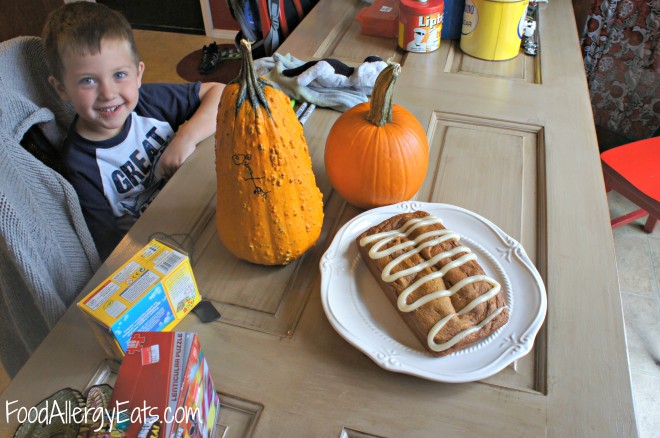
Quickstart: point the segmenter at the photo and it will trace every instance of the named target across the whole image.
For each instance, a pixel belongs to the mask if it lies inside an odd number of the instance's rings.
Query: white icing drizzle
[[[435,271],[422,277],[402,291],[397,300],[397,306],[401,312],[410,312],[436,299],[444,297],[450,297],[468,284],[480,281],[488,282],[492,287],[488,292],[474,299],[458,312],[449,314],[436,323],[430,330],[427,337],[428,347],[437,352],[443,351],[451,347],[469,335],[481,329],[503,311],[506,306],[499,308],[477,325],[458,333],[448,341],[444,343],[435,343],[434,339],[438,332],[455,316],[462,315],[470,311],[480,304],[487,301],[498,294],[501,289],[500,283],[485,275],[474,275],[463,279],[447,290],[438,290],[424,296],[409,304],[406,299],[423,284],[434,279],[443,277],[449,270],[458,267],[471,260],[477,260],[476,255],[472,254],[469,248],[461,246],[437,254],[430,259],[412,267],[393,273],[392,270],[403,261],[422,251],[423,249],[453,238],[459,241],[461,237],[456,233],[446,229],[434,230],[421,234],[415,238],[382,250],[388,243],[399,237],[407,237],[415,230],[422,226],[434,224],[442,224],[441,219],[430,215],[425,217],[411,219],[398,229],[367,236],[361,239],[359,244],[363,247],[373,242],[377,242],[369,249],[369,258],[376,259],[386,257],[397,251],[412,248],[388,263],[383,270],[381,277],[384,282],[392,282],[405,276],[419,272],[426,268],[434,265],[444,258],[452,257],[461,253],[466,253],[445,265],[439,271]]]
[[[443,325],[456,314],[450,314],[437,323],[430,331],[427,337],[427,341],[431,349],[436,352],[443,351],[451,347],[470,334],[479,330],[491,321],[504,310],[506,306],[499,308],[480,323],[477,325],[468,329],[458,333],[446,343],[438,344],[434,342],[434,338],[440,329],[441,327],[436,329],[436,326],[441,324]]]

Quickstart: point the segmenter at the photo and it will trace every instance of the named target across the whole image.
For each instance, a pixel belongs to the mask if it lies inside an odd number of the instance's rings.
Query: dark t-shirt
[[[66,176],[77,192],[85,219],[102,259],[106,258],[164,185],[165,180],[153,171],[162,153],[173,138],[179,126],[191,117],[200,105],[199,93],[200,83],[188,84],[145,84],[140,88],[138,104],[126,121],[120,133],[111,139],[100,141],[89,141],[74,131],[77,115],[64,141]]]

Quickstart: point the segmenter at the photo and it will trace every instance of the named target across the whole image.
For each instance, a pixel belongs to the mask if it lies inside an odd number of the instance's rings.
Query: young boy
[[[106,258],[130,227],[154,198],[167,180],[195,149],[196,144],[215,132],[217,109],[224,85],[216,83],[174,84],[141,84],[144,68],[136,49],[131,27],[123,15],[101,4],[82,1],[63,5],[49,16],[43,35],[51,75],[49,81],[62,99],[71,103],[76,113],[64,143],[64,162],[68,179],[77,191],[84,216],[102,259]]]

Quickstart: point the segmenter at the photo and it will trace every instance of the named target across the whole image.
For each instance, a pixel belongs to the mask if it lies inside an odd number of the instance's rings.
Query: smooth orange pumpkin
[[[370,102],[360,104],[347,111],[338,118],[332,127],[326,140],[325,153],[325,165],[328,176],[335,190],[350,203],[358,207],[366,209],[395,203],[410,199],[421,187],[427,172],[429,149],[426,135],[420,123],[409,111],[398,105],[393,105],[393,88],[400,71],[400,64],[391,63],[380,74],[376,80]]]
[[[294,112],[288,97],[263,78],[258,78],[254,69],[250,43],[242,39],[240,46],[243,60],[240,75],[226,86],[219,105],[216,136],[217,208],[216,225],[219,236],[226,248],[237,257],[257,264],[270,265],[286,264],[298,258],[315,244],[320,235],[323,218],[322,194],[317,186],[303,129]]]

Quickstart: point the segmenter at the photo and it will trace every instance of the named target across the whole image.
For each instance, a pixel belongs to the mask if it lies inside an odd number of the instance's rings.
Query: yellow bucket
[[[506,60],[514,58],[519,52],[525,23],[528,0],[466,0],[465,6],[460,44],[461,50],[469,55],[486,60]]]

